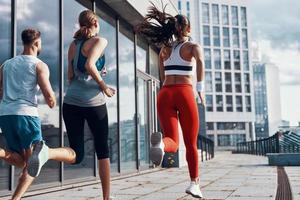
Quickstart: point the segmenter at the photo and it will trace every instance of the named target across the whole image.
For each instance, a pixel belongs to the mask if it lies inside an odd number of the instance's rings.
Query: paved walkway
[[[201,163],[201,183],[202,189],[205,199],[213,200],[271,200],[275,199],[277,184],[277,171],[276,167],[267,166],[267,158],[258,156],[239,154],[232,154],[229,152],[217,152],[216,157],[212,160],[207,162]],[[192,200],[192,197],[183,193],[188,184],[188,176],[187,167],[183,168],[164,169],[155,172],[112,181],[112,193],[116,200],[138,199],[149,200]],[[25,200],[39,200],[43,199],[52,200],[57,200],[61,199],[68,200],[90,200],[101,199],[100,185],[94,185],[73,189],[67,190],[25,198]],[[300,167],[286,168],[288,174],[294,177],[290,178],[293,191],[298,193],[298,199],[300,195]]]

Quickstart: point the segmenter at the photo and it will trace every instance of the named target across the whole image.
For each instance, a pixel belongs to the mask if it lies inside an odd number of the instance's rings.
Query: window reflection
[[[11,33],[11,18],[10,20],[11,12],[11,5],[10,1],[4,0],[0,0],[0,4],[2,9],[0,13],[0,43],[1,48],[0,59],[0,65],[6,60],[10,58],[11,48],[11,41],[10,37]],[[3,190],[8,190],[9,186],[9,165],[8,165],[2,160],[0,160],[0,191]],[[5,147],[5,140],[1,130],[0,128],[0,147],[3,148]]]
[[[134,45],[132,41],[122,33],[119,33],[119,44],[120,52],[119,56],[120,62],[119,76],[120,86],[119,90],[120,98],[120,123],[121,145],[121,169],[126,171],[136,169],[136,141],[135,118],[135,81],[134,74],[135,76],[134,59]]]
[[[116,89],[117,87],[117,79],[116,56],[116,29],[106,21],[100,19],[100,36],[105,38],[108,40],[108,44],[105,50],[106,65],[107,75],[103,78],[106,83],[110,86]],[[112,171],[117,172],[118,170],[118,134],[117,130],[118,126],[117,113],[118,112],[117,107],[117,95],[115,95],[111,98],[107,98],[107,102],[109,125],[109,142],[108,140],[109,145],[110,157],[111,167]]]
[[[64,94],[67,90],[68,84],[67,77],[68,57],[68,51],[70,43],[74,40],[73,37],[74,33],[79,29],[78,18],[80,12],[87,9],[83,6],[75,1],[64,1],[64,60],[64,87],[65,85]],[[85,177],[90,177],[94,175],[94,145],[92,136],[88,127],[87,123],[85,123],[84,145],[84,149],[85,153],[84,160],[79,164],[75,165],[71,165],[65,164],[64,167],[64,179],[73,179]],[[65,125],[64,128],[64,145],[69,146],[68,138],[66,132]]]
[[[59,0],[49,1],[45,1],[33,0],[29,1],[25,0],[17,0],[17,52],[18,54],[22,53],[23,48],[21,38],[21,31],[30,27],[39,29],[41,31],[42,43],[42,47],[43,49],[39,57],[42,60],[49,66],[50,74],[50,81],[58,101],[59,89]],[[47,106],[41,93],[38,95],[39,107],[39,113],[42,123],[42,130],[44,139],[50,147],[59,147],[60,143],[59,141],[60,137],[59,132],[59,108],[57,105],[55,108],[51,109]],[[54,182],[59,180],[59,163],[55,161],[49,161],[43,168],[39,177],[34,183],[35,184]],[[15,175],[15,179],[18,179],[19,171]]]

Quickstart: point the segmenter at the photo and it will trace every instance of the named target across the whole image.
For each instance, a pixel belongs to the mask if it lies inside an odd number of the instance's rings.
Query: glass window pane
[[[0,0],[0,11],[1,9],[0,16],[0,44],[1,48],[0,59],[0,65],[6,60],[10,58],[11,56],[11,1],[4,0]],[[6,194],[9,187],[9,165],[1,159],[0,160],[0,191],[5,191]],[[0,128],[0,148],[5,148],[5,140],[1,130]]]
[[[242,29],[242,47],[246,49],[248,48],[248,38],[247,29]]]
[[[211,95],[206,95],[206,111],[211,112],[213,111],[213,96]]]
[[[232,83],[231,72],[226,72],[225,75],[225,91],[228,92],[232,92]]]
[[[230,47],[230,39],[229,28],[223,28],[223,46],[226,47]]]
[[[227,95],[226,98],[226,111],[229,112],[233,112],[233,101],[232,96]]]
[[[221,69],[221,51],[218,49],[214,49],[214,65],[215,69]]]
[[[246,7],[241,7],[241,23],[243,27],[246,27],[247,25],[247,18]]]
[[[234,69],[236,70],[240,70],[241,69],[240,64],[241,66],[240,57],[240,51],[239,50],[235,50],[233,51],[234,55]]]
[[[213,27],[213,40],[214,46],[218,46],[216,47],[220,46],[220,31],[219,27]]]
[[[208,26],[203,26],[203,39],[204,41],[203,42],[204,46],[210,46],[210,27]]]
[[[242,96],[236,96],[236,111],[239,112],[243,112],[243,109]]]
[[[136,169],[136,147],[135,112],[135,79],[134,56],[134,46],[133,41],[126,36],[122,33],[119,33],[119,42],[120,53],[119,57],[120,61],[119,77],[120,83],[119,93],[120,97],[120,123],[121,145],[121,169],[125,171],[132,170]]]
[[[50,81],[58,101],[59,93],[59,20],[59,0],[47,1],[33,0],[29,1],[25,0],[17,0],[17,52],[18,54],[22,53],[23,49],[21,38],[21,32],[28,27],[38,28],[41,32],[42,44],[43,49],[39,57],[42,60],[48,65],[50,72]],[[51,147],[60,147],[59,121],[59,104],[51,110],[45,102],[41,92],[38,96],[39,104],[38,108],[39,114],[42,124],[43,137],[48,145]],[[49,161],[43,168],[38,179],[35,180],[34,184],[57,182],[59,185],[59,171],[60,163],[56,161]],[[19,177],[20,169],[17,169],[15,174],[16,184]],[[28,8],[30,8],[30,12],[28,12]]]
[[[241,74],[239,73],[235,73],[235,92],[237,93],[241,93],[242,91],[241,78]]]
[[[212,73],[210,72],[205,72],[205,91],[208,92],[212,92],[213,88],[212,87]]]
[[[231,6],[231,11],[232,21],[232,25],[237,26],[239,25],[238,18],[238,7],[236,6]]]
[[[209,23],[209,4],[205,3],[202,3],[202,22],[205,23]]]
[[[150,67],[149,65],[150,69],[149,68],[150,72],[150,76],[151,75],[159,80],[159,78],[160,80],[159,75],[158,58],[159,60],[158,55],[151,47],[150,49],[149,55],[150,61]]]
[[[147,45],[140,44],[142,45],[138,45],[136,51],[136,55],[137,69],[142,70],[140,71],[146,72],[147,62],[147,52],[144,47],[145,46]]]
[[[140,153],[139,157],[141,166],[149,167],[150,160],[149,159],[149,145],[150,147],[149,141],[149,137],[150,135],[148,129],[149,125],[148,120],[148,95],[149,91],[148,86],[148,82],[143,79],[139,78],[138,79],[138,118],[139,116],[138,123],[139,130]]]
[[[205,66],[206,69],[211,69],[212,65],[211,67],[211,53],[210,49],[204,49],[204,52]]]
[[[218,92],[222,92],[222,73],[220,72],[215,72],[215,91]]]
[[[216,95],[216,103],[217,111],[219,112],[223,112],[223,96],[221,95]]]
[[[222,5],[222,17],[223,25],[229,25],[229,11],[227,10],[229,10],[227,5]]]
[[[105,55],[106,65],[105,65],[107,72],[106,76],[102,78],[105,82],[105,83],[112,87],[116,89],[117,87],[117,78],[116,55],[116,28],[112,25],[106,21],[100,18],[100,35],[108,40],[108,44],[105,50]],[[109,132],[109,136],[108,140],[110,156],[111,170],[113,172],[118,172],[118,160],[119,156],[118,147],[118,122],[117,115],[118,111],[117,106],[117,94],[112,97],[107,99],[106,103],[108,111]]]
[[[219,24],[219,8],[217,4],[212,4],[212,13],[213,17],[212,15],[213,19],[213,24]]]
[[[239,29],[237,28],[233,28],[232,31],[232,37],[233,43],[233,47],[238,48],[240,47],[239,42]]]
[[[243,66],[245,71],[249,71],[249,56],[248,51],[243,51]]]
[[[224,68],[227,69],[231,69],[231,61],[230,50],[224,50]]]

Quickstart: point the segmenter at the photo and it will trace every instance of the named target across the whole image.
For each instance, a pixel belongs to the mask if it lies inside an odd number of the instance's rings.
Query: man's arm
[[[48,67],[45,63],[40,62],[40,63],[37,64],[37,68],[38,84],[40,87],[46,102],[50,108],[52,108],[56,106],[56,99],[52,88],[49,79],[50,73]]]

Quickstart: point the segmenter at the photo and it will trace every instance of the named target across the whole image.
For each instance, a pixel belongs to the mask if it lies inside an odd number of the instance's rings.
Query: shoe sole
[[[158,145],[162,140],[162,134],[159,132],[155,132],[151,134],[151,145],[154,146]]]
[[[37,177],[39,173],[40,165],[39,154],[41,151],[43,147],[44,146],[39,143],[37,143],[34,148],[31,156],[29,159],[28,164],[28,174],[33,177]]]
[[[195,195],[190,192],[186,191],[186,193],[192,196],[192,197],[200,199],[205,199],[203,197],[196,195]]]
[[[150,159],[153,163],[156,166],[160,166],[162,162],[163,158],[163,153],[162,149],[153,147],[151,147],[150,150]]]

